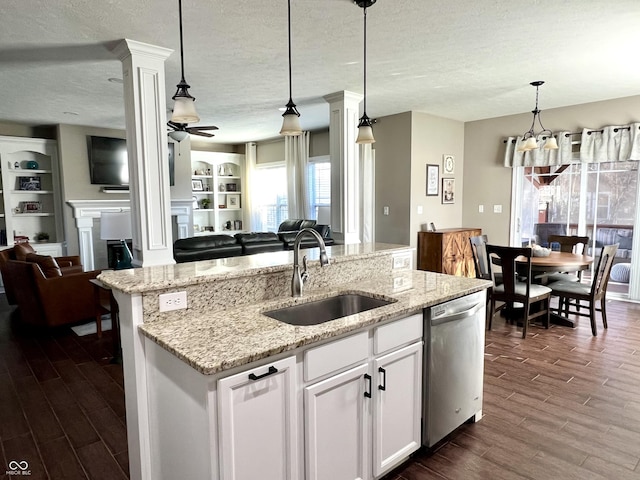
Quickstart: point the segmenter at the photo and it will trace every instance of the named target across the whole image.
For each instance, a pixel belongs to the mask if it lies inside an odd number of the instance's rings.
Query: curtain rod
[[[613,129],[614,133],[617,133],[618,131],[625,130],[629,130],[632,128],[628,126],[626,127],[617,127]],[[583,132],[571,132],[564,134],[565,138],[575,135],[582,135]],[[597,130],[587,131],[587,134],[590,135],[594,133],[603,133],[605,129],[599,129],[601,130]],[[506,143],[509,141],[505,139],[502,143]],[[512,143],[516,144],[516,142],[515,138],[512,142]],[[547,137],[543,137],[544,140]]]

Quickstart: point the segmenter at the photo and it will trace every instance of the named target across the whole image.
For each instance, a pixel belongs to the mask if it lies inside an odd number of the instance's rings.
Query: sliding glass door
[[[640,300],[637,291],[639,287],[630,272],[639,271],[638,251],[634,255],[633,242],[634,225],[638,222],[638,161],[625,162],[577,163],[567,165],[536,167],[514,167],[514,201],[512,207],[511,241],[513,245],[523,245],[533,241],[548,247],[548,234],[589,236],[590,242],[587,253],[594,257],[596,266],[603,245],[619,243],[618,252],[615,260],[608,291],[614,295]]]

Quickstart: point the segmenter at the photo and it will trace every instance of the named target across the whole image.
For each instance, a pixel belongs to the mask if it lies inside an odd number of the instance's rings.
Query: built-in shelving
[[[246,213],[243,208],[243,201],[244,155],[214,152],[191,151],[192,178],[193,218],[194,235],[200,236],[221,233],[232,235],[242,231],[247,223],[244,217]],[[202,199],[210,200],[211,204],[202,209]]]

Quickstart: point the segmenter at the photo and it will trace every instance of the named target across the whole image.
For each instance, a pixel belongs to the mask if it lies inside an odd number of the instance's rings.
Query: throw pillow
[[[618,249],[631,250],[632,248],[632,243],[633,237],[631,236],[622,236],[618,234],[616,234],[615,242],[613,243],[617,243],[619,244]]]
[[[26,261],[26,256],[31,253],[35,253],[35,251],[31,245],[27,241],[26,243],[22,243],[14,245],[13,249],[15,254],[16,260],[22,261]]]
[[[49,256],[39,255],[35,253],[31,253],[26,256],[26,262],[37,263],[40,267],[42,271],[46,278],[60,277],[62,274],[60,269],[56,261],[53,257]]]

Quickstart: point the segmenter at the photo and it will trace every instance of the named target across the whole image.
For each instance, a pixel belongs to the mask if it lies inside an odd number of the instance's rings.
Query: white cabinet
[[[361,480],[377,478],[399,464],[421,445],[423,317],[419,314],[332,342],[305,352],[305,372],[309,374],[317,369],[309,368],[307,364],[312,359],[316,364],[333,365],[338,373],[304,388],[306,480],[331,480],[336,479]],[[361,335],[369,334],[369,356],[355,367],[353,361],[362,357]],[[344,360],[343,369],[338,368],[340,359]]]
[[[0,230],[4,230],[4,235],[0,235],[0,242],[4,245],[13,245],[15,237],[26,237],[35,244],[36,234],[47,234],[45,242],[59,245],[63,240],[61,217],[61,205],[59,184],[57,143],[52,140],[16,137],[0,137],[0,159],[1,181],[0,194],[2,198],[0,214]]]
[[[306,480],[363,480],[369,478],[369,435],[370,403],[364,394],[370,394],[372,386],[368,364],[363,364],[304,389],[305,415],[305,447]]]
[[[219,439],[222,480],[293,480],[298,478],[297,412],[296,395],[296,357],[290,357],[219,380],[218,385],[219,411]]]
[[[419,342],[380,357],[374,361],[374,371],[377,377],[373,398],[374,403],[373,414],[373,454],[374,476],[377,477],[387,471],[420,447],[421,441],[422,381],[422,361],[423,343]]]
[[[194,235],[204,235],[218,233],[233,234],[244,230],[247,223],[245,217],[247,213],[243,207],[246,200],[243,189],[244,167],[244,155],[238,154],[215,152],[191,151],[193,218]]]

